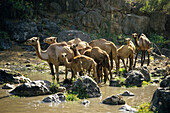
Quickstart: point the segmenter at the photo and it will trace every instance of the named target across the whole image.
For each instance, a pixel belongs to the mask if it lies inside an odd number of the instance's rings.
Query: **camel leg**
[[[108,78],[108,70],[105,66],[104,69],[104,82],[105,84]]]
[[[147,51],[148,56],[148,60],[147,67],[149,65],[150,61],[150,53],[151,52]]]
[[[98,83],[98,79],[97,75],[96,66],[93,66],[93,76],[94,76],[97,83]]]
[[[128,59],[127,57],[126,66],[128,66]]]
[[[120,63],[117,57],[113,60],[115,60],[116,66],[116,73],[120,72],[119,71],[119,63]]]
[[[52,63],[48,63],[51,71],[52,76],[56,75],[54,73],[53,63],[52,65]]]
[[[141,62],[141,66],[143,66],[144,60],[145,51],[142,51]]]
[[[133,60],[133,56],[129,56],[130,62],[129,70],[132,70]]]
[[[112,73],[110,68],[108,68],[110,76],[110,79],[112,79]]]
[[[124,59],[121,59],[124,65],[126,72],[127,70],[126,66],[124,60]]]
[[[65,67],[65,79],[67,79],[67,77],[68,71],[66,65]]]
[[[136,53],[135,62],[133,67],[135,68],[136,64],[136,62],[139,51],[137,49]]]
[[[101,65],[97,65],[97,74],[99,82],[102,81],[102,69]]]
[[[145,61],[145,55],[146,51],[144,51],[144,56],[143,65]]]
[[[59,82],[59,72],[58,74],[59,66],[57,65],[55,65],[56,72],[57,80],[58,84]]]
[[[111,63],[111,69],[113,69],[113,62],[112,51],[109,56]]]

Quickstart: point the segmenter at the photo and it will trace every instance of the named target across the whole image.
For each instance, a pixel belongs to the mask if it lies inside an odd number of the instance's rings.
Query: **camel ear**
[[[40,37],[37,37],[37,40],[40,40]]]
[[[58,37],[53,38],[56,40],[57,38]]]
[[[79,44],[74,45],[77,47],[78,45]]]

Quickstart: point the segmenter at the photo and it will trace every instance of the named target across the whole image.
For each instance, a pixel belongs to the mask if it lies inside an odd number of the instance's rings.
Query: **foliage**
[[[120,84],[125,84],[125,80],[127,80],[123,77],[117,77],[119,76],[115,77],[115,81],[116,80],[120,82]]]
[[[66,96],[66,100],[69,101],[78,101],[79,99],[77,96],[77,95],[70,93],[68,93],[64,96]]]
[[[150,84],[146,81],[143,81],[142,84],[142,86],[145,86]]]
[[[54,93],[58,92],[58,89],[60,86],[58,83],[54,82],[51,84],[50,90],[53,94]]]
[[[159,44],[159,47],[163,47],[163,46],[165,42],[165,38],[164,37],[154,33],[150,33],[149,36],[149,40],[154,43],[157,44]]]
[[[150,109],[150,103],[144,103],[138,106],[138,110],[137,113],[153,113],[153,111],[150,111],[149,107]]]
[[[0,39],[9,39],[9,37],[7,33],[8,32],[2,31],[0,31]]]

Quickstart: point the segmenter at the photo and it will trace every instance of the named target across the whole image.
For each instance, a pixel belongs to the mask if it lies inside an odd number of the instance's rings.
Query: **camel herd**
[[[126,70],[127,70],[127,66],[129,65],[129,70],[133,70],[133,65],[135,68],[137,57],[140,49],[142,51],[141,62],[141,66],[143,66],[145,59],[145,53],[147,50],[148,56],[148,61],[147,65],[149,65],[150,46],[151,44],[149,40],[143,33],[139,36],[138,37],[137,33],[133,33],[132,35],[135,41],[136,47],[135,46],[130,38],[126,38],[127,44],[128,45],[123,45],[119,48],[117,50],[117,48],[113,42],[105,40],[105,39],[92,40],[92,41],[88,43],[78,38],[73,39],[67,42],[63,41],[64,42],[56,42],[56,37],[50,37],[43,40],[46,43],[50,44],[50,45],[45,51],[41,50],[40,41],[39,42],[39,37],[33,37],[25,42],[25,44],[30,45],[34,47],[37,55],[40,59],[46,61],[49,65],[53,78],[55,79],[55,75],[53,65],[54,65],[58,83],[59,81],[59,66],[65,66],[65,77],[67,80],[68,68],[70,68],[71,69],[72,75],[71,79],[77,75],[78,71],[80,76],[81,75],[85,72],[87,71],[88,73],[92,72],[92,74],[96,82],[98,82],[102,81],[103,77],[103,72],[104,74],[104,82],[106,83],[109,73],[110,75],[110,79],[112,79],[112,74],[111,70],[113,69],[114,59],[116,66],[116,71],[118,74],[120,65],[120,59],[121,59],[123,63]],[[135,48],[136,50],[135,64],[133,61],[135,53]],[[127,59],[126,65],[124,59]],[[128,61],[130,61],[130,64],[128,64]]]

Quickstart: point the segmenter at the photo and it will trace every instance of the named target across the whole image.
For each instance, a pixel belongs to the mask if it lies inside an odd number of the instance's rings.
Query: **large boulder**
[[[54,2],[51,2],[50,5],[50,7],[49,7],[51,11],[57,13],[55,14],[60,14],[62,12],[62,8],[61,7],[58,3]]]
[[[66,98],[64,94],[62,93],[57,93],[52,95],[51,95],[47,97],[42,100],[44,103],[52,103],[50,102],[54,103],[58,103],[58,104],[62,102],[66,102]]]
[[[99,97],[101,96],[101,91],[98,85],[97,84],[91,77],[87,76],[83,76],[79,77],[77,81],[73,84],[72,91],[72,92],[76,92],[78,93],[78,97],[80,97],[81,94],[85,95],[90,98]]]
[[[131,86],[135,86],[140,87],[142,86],[142,83],[144,79],[144,75],[139,71],[135,70],[132,70],[127,73],[127,77],[125,81],[125,83],[127,87]]]
[[[140,16],[133,14],[127,14],[125,18],[122,23],[123,32],[126,34],[131,34],[135,32],[140,33],[146,32],[148,30],[149,22],[150,21],[149,17],[145,16]]]
[[[150,74],[148,68],[146,67],[142,67],[141,72],[144,76],[144,80],[148,82],[149,81],[151,80]]]
[[[102,101],[103,104],[116,105],[120,105],[125,104],[125,101],[121,98],[123,97],[116,95],[118,96],[113,95],[113,96],[108,97]]]
[[[61,31],[58,36],[58,40],[59,42],[62,41],[68,41],[75,38],[79,38],[83,41],[85,41],[90,42],[91,40],[90,36],[87,34],[81,31],[76,30],[72,30],[64,31],[66,30],[62,31]]]
[[[153,13],[152,13],[150,17],[150,26],[151,30],[153,30],[155,32],[161,32],[165,31],[166,18],[167,18],[166,14],[157,12]]]
[[[9,25],[11,29],[10,28],[11,32],[12,37],[11,35],[12,40],[19,42],[23,42],[30,38],[34,36],[37,36],[38,35],[38,31],[37,26],[35,22],[31,22],[23,21],[24,22],[20,22],[12,24]]]
[[[49,81],[43,80],[35,80],[37,81],[33,81],[29,83],[24,83],[21,85],[17,87],[13,90],[9,93],[11,93],[15,95],[22,96],[35,96],[47,94],[49,94],[52,92],[50,91],[51,83]]]
[[[170,75],[168,76],[160,83],[160,87],[158,88],[157,89],[154,93],[152,98],[151,103],[150,109],[155,112],[159,111],[157,112],[160,113],[158,112],[163,113],[170,113],[169,104],[170,106]]]
[[[11,41],[10,41],[6,39],[0,39],[0,50],[2,50],[9,49],[12,45]]]
[[[0,69],[0,84],[7,83],[27,83],[32,81],[28,78],[24,77],[21,73],[14,71],[13,71],[9,69]]]

